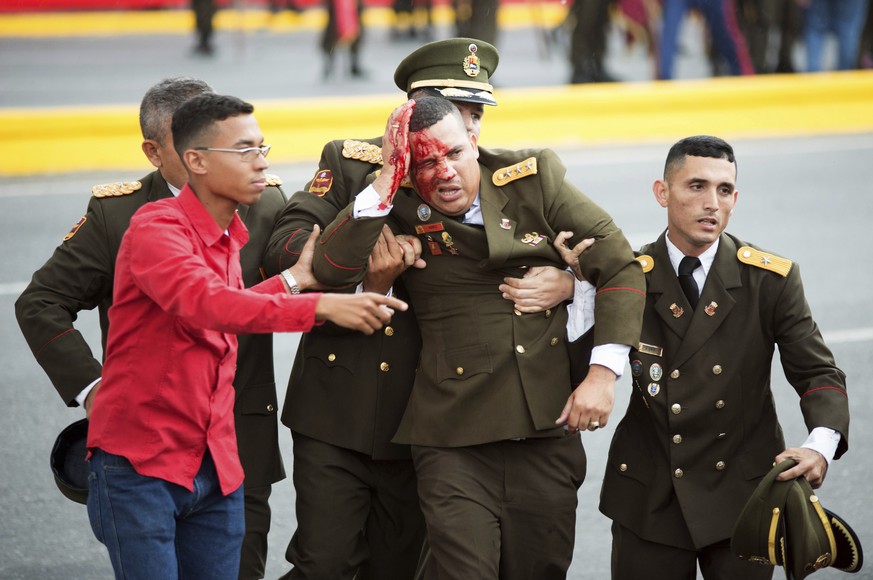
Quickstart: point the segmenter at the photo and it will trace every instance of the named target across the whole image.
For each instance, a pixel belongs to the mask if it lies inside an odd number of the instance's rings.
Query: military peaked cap
[[[492,93],[493,88],[489,81],[498,65],[499,57],[497,49],[489,43],[471,38],[452,38],[425,44],[410,54],[398,65],[394,76],[395,84],[408,95],[418,89],[425,89],[429,93],[456,101],[473,102],[492,105],[497,104]]]
[[[778,474],[796,465],[795,460],[787,460],[775,466],[762,480],[745,506],[735,526],[731,540],[732,551],[740,558],[767,565],[783,566],[787,580],[802,580],[820,568],[829,567],[852,573],[861,570],[863,559],[860,541],[852,529],[838,516],[823,507],[805,477],[783,482],[775,480]]]
[[[50,465],[54,476],[55,482],[62,494],[72,501],[83,504],[87,504],[88,486],[88,465],[86,461],[87,449],[88,419],[81,419],[64,428],[56,439],[50,457]]]

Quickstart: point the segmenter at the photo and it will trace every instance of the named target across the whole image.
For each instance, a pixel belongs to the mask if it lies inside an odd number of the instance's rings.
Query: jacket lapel
[[[480,183],[480,201],[484,225],[488,243],[488,267],[499,267],[504,264],[511,254],[517,226],[517,222],[503,212],[509,202],[509,198],[504,191],[493,184],[492,179],[492,172],[480,163],[481,174]],[[510,227],[503,227],[505,223]]]
[[[654,263],[654,267],[649,275],[647,291],[654,299],[654,309],[656,313],[662,320],[664,326],[675,334],[680,340],[684,338],[692,320],[692,310],[683,293],[669,258],[664,234],[662,234],[652,247],[652,256]]]

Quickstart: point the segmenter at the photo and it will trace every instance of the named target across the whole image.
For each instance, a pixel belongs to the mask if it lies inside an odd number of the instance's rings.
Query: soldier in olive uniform
[[[421,345],[417,323],[410,312],[396,312],[389,327],[371,337],[325,325],[303,336],[291,374],[282,419],[292,432],[294,444],[294,479],[297,496],[297,528],[285,556],[294,566],[287,578],[351,578],[357,572],[357,578],[412,578],[424,535],[424,522],[420,511],[409,447],[391,442],[409,398]],[[335,141],[326,144],[317,172],[304,190],[294,195],[276,224],[264,264],[269,274],[293,265],[314,223],[324,227],[382,170],[381,137],[375,139]],[[454,100],[464,112],[468,131],[478,136],[484,104],[496,105],[488,80],[498,64],[498,53],[492,45],[473,39],[465,38],[437,41],[420,47],[401,62],[394,77],[398,87],[410,94],[438,94]],[[572,295],[572,286],[561,271],[552,267],[551,277],[543,274],[540,288],[555,304]],[[400,269],[379,278],[372,267],[363,287],[387,292]],[[398,279],[392,291],[405,297],[405,289]],[[466,72],[474,61],[476,75]],[[539,310],[545,306],[532,304],[524,306]],[[506,287],[507,295],[519,289]]]
[[[456,107],[444,99],[427,97],[402,105],[391,114],[383,141],[383,156],[388,160],[379,176],[325,229],[312,266],[320,283],[339,285],[358,282],[365,273],[368,256],[386,224],[420,243],[427,267],[406,269],[403,276],[422,333],[422,354],[410,399],[394,441],[411,445],[432,556],[426,574],[444,578],[563,578],[572,560],[578,487],[585,476],[585,456],[576,431],[605,424],[611,411],[614,383],[625,362],[619,357],[616,371],[598,357],[598,347],[618,346],[625,352],[638,341],[644,295],[642,274],[623,235],[608,215],[565,179],[565,169],[551,150],[490,151],[476,149],[476,136],[467,133]],[[536,314],[523,314],[492,290],[507,276],[520,277],[530,265],[563,264],[548,240],[563,228],[575,232],[574,239],[596,238],[581,267],[601,292],[596,308],[595,349],[587,378],[574,391],[565,341],[567,314],[564,304]],[[397,187],[410,159],[409,172],[415,191]]]
[[[654,182],[656,201],[667,210],[668,230],[654,243],[644,246],[638,259],[646,275],[647,294],[641,339],[630,354],[633,387],[626,414],[616,429],[609,454],[599,509],[613,520],[613,578],[618,580],[655,579],[695,579],[698,563],[706,579],[770,578],[774,569],[738,559],[730,551],[729,540],[738,515],[760,481],[776,462],[791,458],[799,464],[778,476],[782,481],[805,475],[814,488],[822,484],[829,462],[846,452],[849,416],[844,374],[835,364],[806,303],[798,265],[724,233],[737,198],[736,165],[732,148],[719,138],[700,136],[680,140],[669,152],[663,179]],[[800,397],[801,410],[811,434],[801,447],[786,449],[770,389],[771,360],[777,345],[785,375]]]
[[[170,126],[173,112],[189,98],[212,90],[205,82],[193,79],[175,78],[162,81],[147,91],[141,105],[140,114],[144,153],[157,170],[137,181],[95,186],[86,213],[66,236],[49,260],[34,274],[31,282],[16,302],[16,315],[22,331],[34,355],[68,406],[85,405],[88,409],[101,377],[102,367],[73,323],[79,311],[98,308],[104,347],[108,330],[108,311],[111,306],[115,261],[120,243],[132,215],[145,203],[175,195],[187,181],[186,172],[174,148]],[[239,336],[238,367],[234,382],[236,390],[235,416],[239,453],[245,473],[245,500],[246,532],[241,561],[240,578],[263,578],[265,566],[270,515],[269,499],[272,484],[285,476],[278,443],[277,404],[272,355],[272,334]],[[244,282],[248,287],[261,281],[261,258],[276,218],[287,201],[277,178],[271,176],[259,202],[253,207],[240,206],[239,213],[249,231],[250,239],[240,253]]]

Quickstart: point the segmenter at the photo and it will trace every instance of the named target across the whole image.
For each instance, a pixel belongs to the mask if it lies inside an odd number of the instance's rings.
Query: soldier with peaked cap
[[[641,338],[630,354],[633,388],[624,417],[617,426],[610,449],[599,509],[613,521],[613,580],[696,578],[698,564],[705,579],[770,579],[772,570],[736,558],[730,548],[731,533],[744,505],[775,462],[793,458],[798,464],[777,475],[780,482],[804,476],[815,489],[823,483],[830,461],[841,456],[848,448],[849,411],[844,374],[837,366],[810,312],[797,264],[753,246],[725,232],[738,197],[736,159],[731,145],[713,136],[694,136],[677,141],[668,153],[663,176],[652,185],[656,201],[667,210],[667,229],[655,242],[642,246],[639,259],[646,277],[647,291]],[[773,353],[777,346],[785,377],[797,393],[809,436],[800,447],[786,449],[770,386]]]
[[[417,366],[421,343],[418,327],[411,313],[396,313],[389,327],[371,337],[325,325],[302,337],[289,383],[281,421],[291,429],[294,447],[294,481],[297,497],[297,527],[285,556],[294,566],[286,578],[389,578],[401,580],[413,577],[425,533],[409,446],[391,442],[405,408]],[[380,138],[337,140],[325,145],[317,172],[304,189],[293,196],[277,222],[264,262],[269,274],[293,264],[313,224],[326,225],[380,172],[383,163]],[[496,105],[489,79],[499,63],[495,47],[472,38],[455,38],[426,44],[405,58],[396,69],[395,82],[408,95],[436,93],[453,100],[462,109],[468,131],[478,136],[484,105]],[[363,288],[395,293],[405,297],[403,283],[394,281],[404,266],[397,247],[386,244],[372,258]],[[572,296],[572,279],[559,269],[549,267],[538,276],[548,305],[519,300],[519,308],[542,309]]]
[[[466,132],[456,106],[443,98],[423,97],[396,108],[386,124],[384,171],[327,227],[314,256],[313,271],[320,282],[330,285],[353,283],[365,275],[370,250],[385,233],[384,226],[419,240],[427,267],[407,269],[402,276],[421,329],[423,347],[411,396],[394,441],[410,444],[432,557],[426,570],[426,578],[564,579],[573,555],[578,487],[584,478],[586,462],[578,431],[607,424],[611,410],[615,379],[622,373],[629,348],[638,341],[644,294],[642,273],[625,238],[608,215],[566,180],[566,170],[551,150],[489,151],[476,149],[476,136]],[[588,375],[578,386],[572,384],[566,341],[567,310],[563,303],[543,312],[524,314],[492,290],[505,277],[521,277],[530,265],[563,264],[549,241],[561,229],[573,230],[578,238],[597,238],[581,268],[597,282],[598,298],[594,343]],[[397,187],[407,168],[415,190]]]
[[[213,90],[204,81],[188,78],[173,78],[160,81],[147,91],[139,108],[144,154],[157,169],[139,180],[94,186],[86,213],[74,226],[48,260],[37,271],[15,305],[17,321],[33,353],[67,406],[88,406],[101,379],[102,365],[73,323],[78,312],[98,307],[104,347],[107,337],[116,258],[121,240],[134,213],[146,203],[178,194],[188,179],[184,167],[174,149],[170,123],[174,111],[191,97]],[[239,578],[262,578],[265,570],[270,513],[269,499],[272,484],[285,477],[278,441],[277,403],[270,334],[239,336],[239,353],[234,385],[236,391],[235,420],[240,458],[246,475],[245,484],[246,529]],[[249,287],[261,281],[261,257],[276,218],[286,202],[279,178],[271,175],[259,202],[251,207],[242,206],[238,209],[251,237],[240,253],[244,283]]]

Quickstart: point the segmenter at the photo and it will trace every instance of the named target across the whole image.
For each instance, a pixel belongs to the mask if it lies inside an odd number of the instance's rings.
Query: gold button
[[[717,439],[720,440],[725,438],[726,437],[726,433],[722,432],[717,435]]]
[[[380,365],[380,370],[384,372],[388,372],[390,369],[390,365],[386,362],[382,362]]]
[[[457,367],[456,369],[456,373],[459,377],[460,376],[464,374],[464,370],[463,367]]]
[[[328,355],[327,359],[332,362],[336,360],[336,355],[332,353]]]
[[[619,468],[621,472],[626,472],[628,468],[627,464],[623,463],[621,464],[620,464]]]
[[[385,335],[389,336],[389,337],[394,335],[394,331],[393,327],[389,326],[386,326],[384,330]]]
[[[722,372],[722,367],[719,365],[715,365],[712,369],[713,374],[718,375],[720,375]]]
[[[557,337],[553,337],[550,341],[550,346],[555,346],[558,344],[559,340]]]
[[[682,469],[681,468],[677,468],[674,472],[674,477],[678,479],[683,477],[684,475],[684,473]]]
[[[716,470],[721,471],[725,469],[726,465],[724,461],[718,461],[715,466]]]
[[[676,379],[680,377],[680,372],[678,369],[674,369],[671,373],[670,376],[671,378]]]
[[[751,256],[751,252],[748,250],[747,250],[743,252],[743,257],[748,258]]]
[[[267,406],[267,410],[268,412],[272,412],[274,411],[274,407],[272,404],[268,404]]]
[[[545,309],[545,316],[546,318],[550,318],[552,314],[552,310],[551,309],[547,309],[546,311]]]
[[[517,316],[521,316],[522,314],[522,312],[517,309],[514,309],[514,314]]]
[[[677,434],[672,437],[672,440],[674,444],[678,444],[682,443],[682,436],[678,434]]]
[[[672,413],[677,415],[681,413],[682,409],[681,405],[679,404],[672,404],[671,409]]]
[[[716,409],[720,409],[724,408],[725,404],[726,403],[722,400],[718,400],[715,404]]]
[[[525,353],[525,347],[522,345],[517,345],[516,347],[516,351],[521,354]]]

